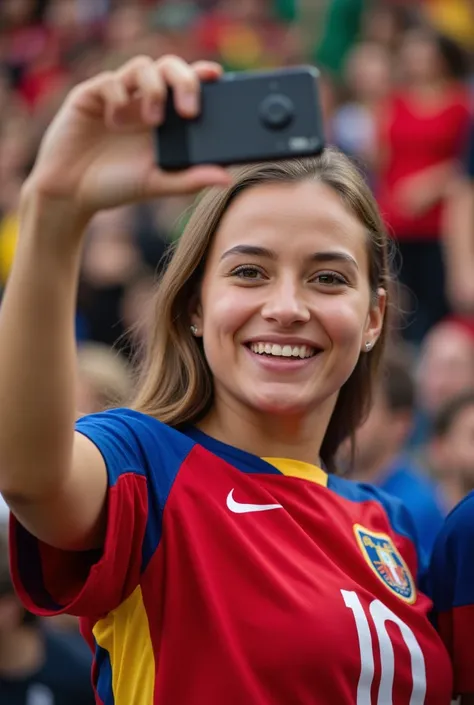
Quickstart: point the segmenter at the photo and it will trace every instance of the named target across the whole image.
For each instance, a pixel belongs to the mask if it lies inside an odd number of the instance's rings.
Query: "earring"
[[[365,344],[365,348],[368,353],[372,348],[372,342],[368,341]]]
[[[193,335],[196,336],[197,336],[198,330],[196,325],[192,324],[190,327],[190,329]]]

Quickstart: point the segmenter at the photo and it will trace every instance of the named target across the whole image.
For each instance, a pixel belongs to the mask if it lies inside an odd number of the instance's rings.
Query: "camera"
[[[272,71],[227,73],[218,81],[201,84],[201,112],[196,118],[188,120],[179,116],[175,110],[171,94],[167,102],[164,123],[156,130],[157,161],[160,168],[167,170],[176,170],[199,164],[215,164],[226,165],[319,154],[324,147],[324,139],[318,87],[318,71],[312,67],[295,67]]]

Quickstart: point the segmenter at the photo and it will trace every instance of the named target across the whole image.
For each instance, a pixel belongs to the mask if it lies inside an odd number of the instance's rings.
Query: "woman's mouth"
[[[282,344],[260,341],[256,342],[247,343],[247,347],[255,354],[265,356],[279,358],[289,358],[304,359],[313,357],[320,351],[314,347],[304,344]]]

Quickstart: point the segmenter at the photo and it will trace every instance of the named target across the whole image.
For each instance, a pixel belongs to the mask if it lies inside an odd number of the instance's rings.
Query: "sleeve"
[[[474,649],[472,645],[472,636],[474,632],[474,493],[470,493],[449,515],[435,543],[428,574],[428,591],[433,600],[433,614],[434,622],[450,654],[453,663],[455,694],[474,694]]]
[[[76,430],[86,436],[97,446],[105,461],[108,478],[106,538],[103,549],[99,551],[80,552],[58,550],[36,539],[12,515],[10,527],[10,560],[13,581],[18,594],[26,608],[33,613],[46,616],[67,612],[73,615],[88,617],[105,614],[114,609],[130,595],[138,584],[142,573],[159,545],[163,509],[178,470],[189,450],[185,442],[173,448],[173,435],[177,433],[154,419],[139,413],[121,409],[83,417],[77,422]]]

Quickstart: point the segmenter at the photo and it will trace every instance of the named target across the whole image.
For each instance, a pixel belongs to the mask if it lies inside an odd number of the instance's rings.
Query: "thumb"
[[[218,166],[207,165],[193,167],[182,171],[168,172],[156,170],[151,176],[147,190],[150,196],[187,194],[196,192],[206,187],[213,186],[230,186],[232,182],[232,176],[228,170]]]

